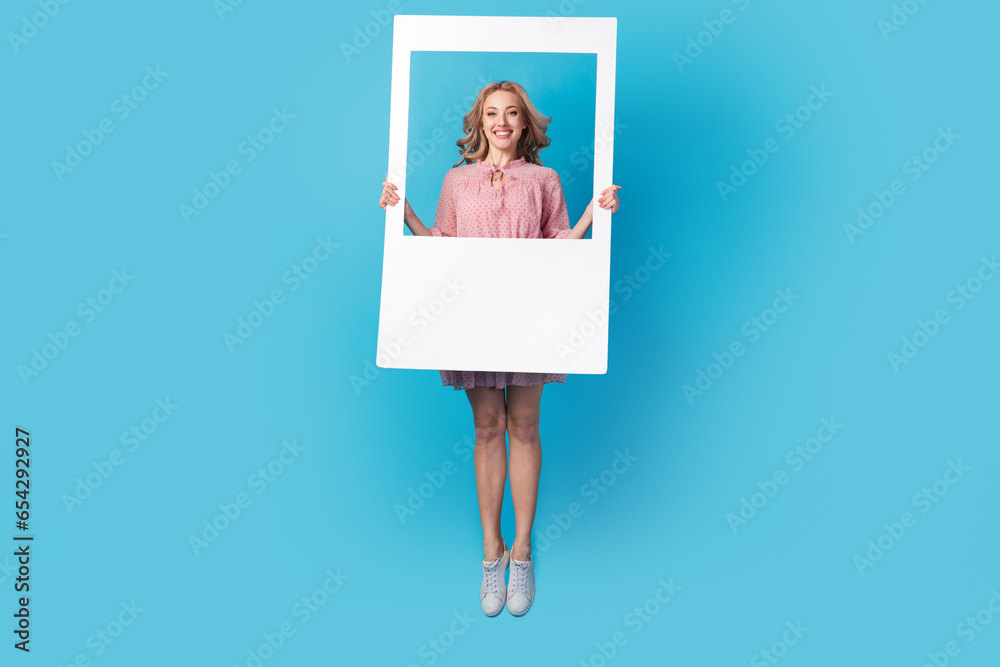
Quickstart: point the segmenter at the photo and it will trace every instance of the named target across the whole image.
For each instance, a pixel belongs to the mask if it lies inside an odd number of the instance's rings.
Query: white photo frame
[[[595,205],[590,239],[532,239],[410,236],[403,234],[411,52],[429,51],[591,53],[597,56],[594,144],[593,196],[612,183],[617,19],[610,17],[499,17],[395,15],[394,22],[390,105],[389,180],[396,185],[401,204],[386,208],[383,274],[375,364],[382,368],[593,374],[607,373],[611,212]],[[433,213],[420,210],[421,219],[429,228],[433,223]],[[570,211],[570,224],[574,226],[581,212]]]

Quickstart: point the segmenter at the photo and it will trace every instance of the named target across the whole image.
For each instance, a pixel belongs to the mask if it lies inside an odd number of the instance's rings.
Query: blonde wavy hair
[[[543,166],[538,153],[552,142],[545,133],[552,118],[542,114],[536,109],[522,86],[512,81],[491,82],[481,89],[472,107],[463,118],[463,131],[466,135],[456,142],[462,157],[452,167],[472,163],[487,156],[489,151],[489,144],[482,126],[482,116],[486,98],[499,89],[515,94],[520,100],[520,110],[527,126],[522,132],[516,147],[516,159],[524,157],[526,162]]]

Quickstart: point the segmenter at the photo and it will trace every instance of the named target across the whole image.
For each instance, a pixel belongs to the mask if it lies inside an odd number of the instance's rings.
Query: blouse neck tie
[[[491,162],[482,160],[476,160],[484,168],[484,176],[488,179],[490,186],[494,191],[494,211],[498,212],[501,206],[503,190],[505,183],[501,180],[501,188],[496,188],[493,184],[493,179],[496,172],[499,172],[508,179],[517,177],[511,172],[519,166],[526,163],[523,157],[516,160],[509,161],[503,166],[498,166]]]

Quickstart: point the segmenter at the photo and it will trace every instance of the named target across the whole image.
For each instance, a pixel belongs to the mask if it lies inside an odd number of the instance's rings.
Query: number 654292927
[[[29,456],[30,436],[29,432],[20,428],[16,428],[16,440],[15,483],[16,495],[21,499],[16,504],[16,516],[18,520],[17,526],[23,530],[27,529],[27,521],[30,515],[28,498],[29,492]]]

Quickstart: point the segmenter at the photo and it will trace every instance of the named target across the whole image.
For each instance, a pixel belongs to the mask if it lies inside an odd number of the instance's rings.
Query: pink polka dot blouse
[[[463,237],[564,239],[570,231],[568,212],[559,176],[553,169],[529,163],[523,157],[499,167],[490,162],[481,160],[451,169],[445,177],[435,217],[435,223],[429,230],[433,236]],[[498,388],[509,386],[532,386],[553,382],[565,383],[567,374],[491,371],[459,371],[441,370],[442,386],[452,386],[456,390],[484,386]],[[507,179],[500,188],[493,185],[494,172],[505,174]]]

